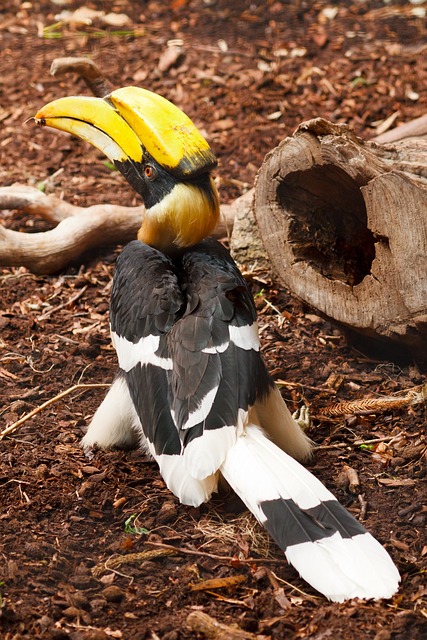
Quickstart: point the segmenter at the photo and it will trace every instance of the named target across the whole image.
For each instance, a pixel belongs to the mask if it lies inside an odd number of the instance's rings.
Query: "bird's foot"
[[[311,420],[309,406],[303,405],[291,415],[302,430],[302,431],[306,431],[311,425]]]

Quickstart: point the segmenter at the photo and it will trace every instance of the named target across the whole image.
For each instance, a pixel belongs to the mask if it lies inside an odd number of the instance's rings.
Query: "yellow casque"
[[[45,125],[74,134],[101,150],[110,160],[142,162],[145,150],[162,166],[178,178],[184,179],[212,169],[216,164],[216,159],[208,144],[189,117],[173,104],[161,96],[139,87],[129,86],[114,91],[104,98],[77,96],[61,98],[45,105],[36,115],[34,120],[41,125]]]

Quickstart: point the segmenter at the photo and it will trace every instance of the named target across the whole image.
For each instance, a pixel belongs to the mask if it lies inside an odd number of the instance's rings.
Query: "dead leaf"
[[[94,466],[90,465],[86,465],[81,467],[81,471],[86,474],[89,475],[91,475],[96,474],[100,472],[100,469]]]
[[[143,83],[146,79],[148,75],[148,71],[145,69],[140,69],[133,74],[133,79],[135,83]]]
[[[267,115],[266,117],[268,120],[272,120],[272,121],[280,119],[281,116],[283,115],[281,111],[276,111],[272,113]]]
[[[158,69],[163,73],[167,72],[171,67],[176,66],[183,57],[183,47],[176,45],[172,45],[167,47],[160,57],[158,65]]]
[[[112,630],[108,628],[103,629],[103,630],[106,635],[113,638],[117,638],[119,639],[123,637],[123,635],[121,631],[119,630]]]
[[[401,551],[408,552],[410,551],[410,546],[400,540],[398,540],[394,538],[390,538],[390,541],[393,546]]]
[[[187,0],[172,0],[171,3],[171,9],[176,10],[181,8],[185,6],[187,2]]]
[[[64,10],[59,14],[55,16],[55,19],[62,22],[75,25],[83,25],[90,26],[96,18],[102,18],[106,12],[94,10],[88,7],[84,6],[72,11]]]
[[[286,596],[283,588],[279,588],[275,590],[275,599],[276,601],[283,610],[287,610],[291,607],[291,603],[287,596]]]
[[[325,383],[325,384],[328,388],[333,389],[336,391],[338,391],[340,387],[341,387],[345,380],[345,376],[341,374],[333,373],[331,373],[327,379]]]
[[[213,125],[212,129],[215,131],[221,131],[230,130],[234,128],[235,124],[234,120],[230,119],[225,119],[217,120],[217,121],[213,123]]]
[[[384,133],[390,129],[395,123],[397,119],[401,114],[399,110],[398,110],[394,112],[388,117],[380,124],[377,126],[375,131],[376,135],[380,135]]]
[[[339,9],[337,6],[333,7],[330,6],[323,8],[319,15],[322,16],[328,20],[334,20],[338,13]]]
[[[328,41],[328,37],[326,33],[324,32],[317,32],[319,33],[315,33],[311,36],[314,42],[319,48],[323,48],[327,43]]]
[[[102,22],[110,26],[123,27],[130,22],[130,18],[126,14],[122,13],[115,13],[111,12],[102,17]]]
[[[307,49],[304,47],[296,47],[291,50],[290,55],[293,58],[304,57],[307,53]]]
[[[360,483],[358,475],[356,470],[348,465],[343,465],[343,470],[346,475],[348,479],[348,483],[349,489],[351,493],[355,494],[359,493],[360,489]]]

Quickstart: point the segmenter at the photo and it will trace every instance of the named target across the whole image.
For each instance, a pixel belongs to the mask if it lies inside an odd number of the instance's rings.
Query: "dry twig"
[[[79,383],[63,391],[34,409],[15,422],[4,429],[0,434],[0,441],[7,435],[15,431],[19,427],[38,413],[42,411],[61,399],[78,390],[85,391],[89,389],[100,388],[105,388],[111,386],[108,384],[99,383],[95,384],[87,384]]]
[[[364,495],[359,493],[358,496],[358,500],[360,504],[359,521],[363,522],[365,520],[367,511],[367,507],[368,505]]]
[[[389,445],[401,437],[415,438],[421,435],[421,432],[418,432],[409,434],[404,431],[402,431],[395,435],[379,437],[367,440],[365,439],[355,441],[351,443],[336,443],[324,445],[315,446],[313,451],[320,450],[325,450],[337,448],[347,448],[353,446],[359,447],[363,445],[366,445],[382,443],[386,443]]]
[[[321,597],[319,596],[312,595],[305,592],[296,586],[294,584],[290,583],[274,573],[275,572],[271,572],[271,573],[278,582],[284,584],[291,589],[297,592],[303,596],[303,597],[312,601],[315,602],[321,599]]]
[[[195,633],[199,633],[209,640],[267,640],[266,636],[244,631],[236,627],[223,624],[219,622],[214,618],[201,611],[192,611],[187,618],[187,624]]]
[[[204,557],[225,562],[247,564],[259,564],[272,563],[276,564],[281,563],[287,563],[286,560],[262,558],[246,558],[242,559],[229,556],[223,556],[197,550],[193,550],[180,547],[181,548],[174,547],[174,546],[156,542],[146,541],[145,544],[159,548],[174,551],[178,554],[183,554]]]
[[[65,308],[71,305],[83,296],[89,285],[86,285],[80,289],[72,296],[66,301],[58,305],[53,307],[42,314],[37,318],[38,321],[42,321],[48,318],[53,314],[60,310]]]
[[[248,580],[246,575],[234,575],[228,577],[208,579],[190,585],[190,591],[206,591],[214,589],[234,587]]]

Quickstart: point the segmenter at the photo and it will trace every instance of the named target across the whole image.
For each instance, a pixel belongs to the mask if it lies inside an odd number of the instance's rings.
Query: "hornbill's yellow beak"
[[[43,107],[35,116],[36,124],[45,125],[71,133],[85,140],[102,151],[114,163],[140,163],[144,161],[144,155],[148,154],[162,167],[179,180],[185,180],[209,171],[216,165],[216,159],[208,144],[191,120],[177,107],[161,96],[142,88],[130,86],[116,90],[104,98],[80,97],[67,97],[56,100]]]
[[[138,236],[140,240],[166,252],[194,245],[213,231],[219,216],[219,204],[217,191],[210,172],[216,165],[216,159],[208,144],[191,120],[177,107],[161,96],[138,87],[125,87],[114,91],[104,98],[80,97],[61,98],[46,105],[35,116],[35,122],[71,133],[85,140],[102,151],[115,165],[144,200],[146,210]]]

